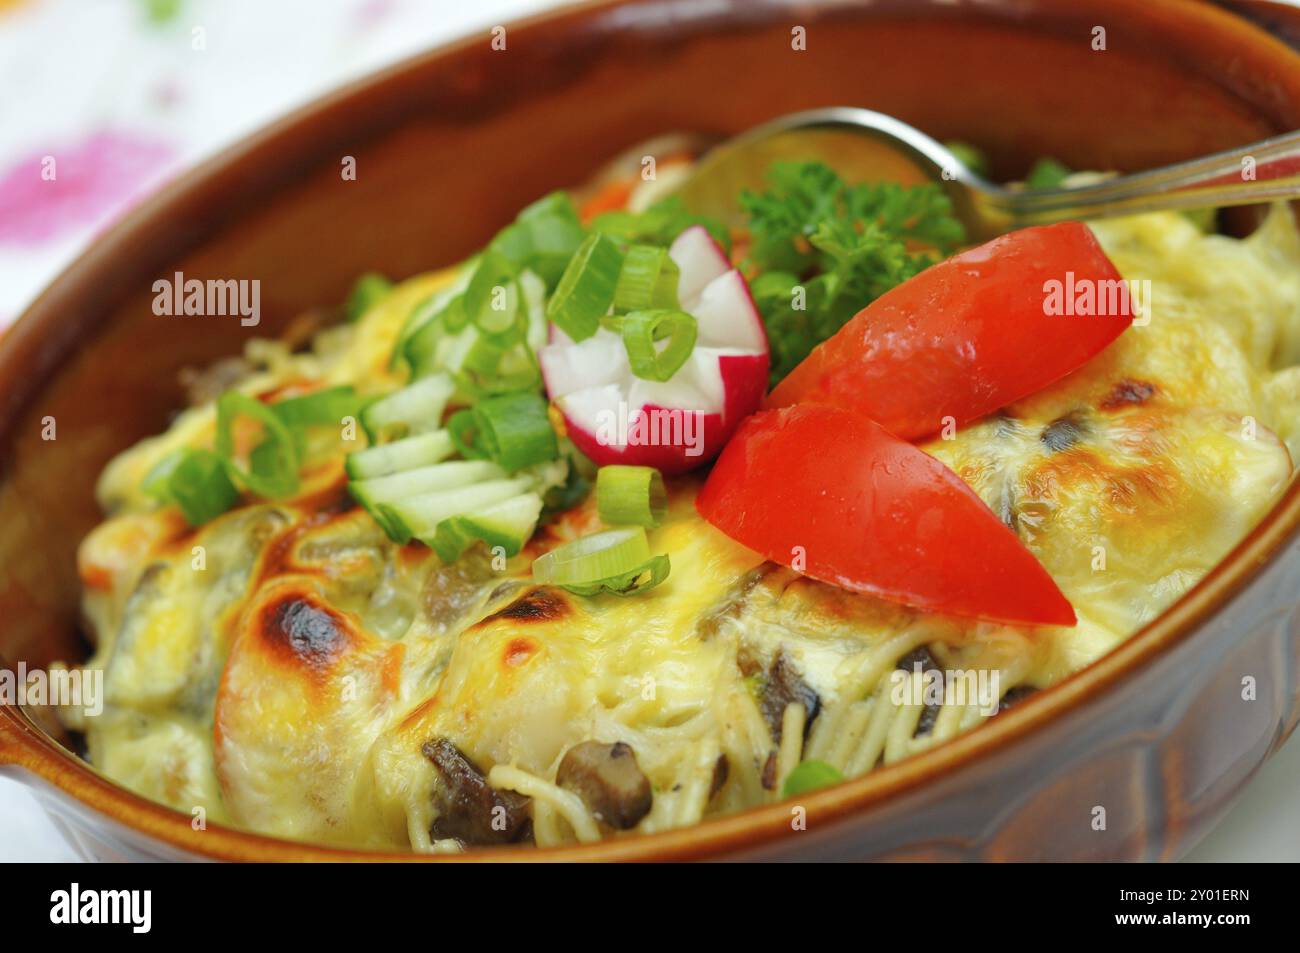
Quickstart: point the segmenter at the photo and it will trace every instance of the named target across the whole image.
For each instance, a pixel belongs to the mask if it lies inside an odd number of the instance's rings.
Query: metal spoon
[[[672,189],[691,210],[736,223],[740,215],[735,200],[742,189],[761,189],[770,162],[782,159],[824,160],[851,181],[871,178],[910,182],[933,180],[944,186],[972,238],[980,241],[1021,226],[1166,210],[1240,205],[1300,197],[1300,130],[1236,149],[1152,170],[1073,187],[1046,189],[1010,188],[991,183],[967,168],[948,148],[909,125],[887,115],[861,108],[835,107],[790,114],[751,129],[707,152],[683,182]]]

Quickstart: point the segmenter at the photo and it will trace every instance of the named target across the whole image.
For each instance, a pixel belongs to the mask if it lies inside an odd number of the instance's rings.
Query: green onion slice
[[[284,498],[296,492],[299,484],[298,471],[299,462],[297,444],[293,434],[277,413],[257,399],[238,391],[227,391],[217,402],[216,452],[225,462],[232,476],[252,492],[267,498]],[[243,467],[235,457],[233,430],[234,421],[242,417],[252,419],[261,425],[266,438],[249,453],[247,467]]]
[[[545,399],[534,392],[517,392],[485,398],[473,407],[459,412],[448,421],[447,429],[460,454],[468,459],[490,459],[512,473],[529,466],[555,459],[559,453],[556,435],[550,422]]]
[[[633,245],[627,250],[615,290],[613,301],[614,310],[619,313],[654,309],[680,309],[677,292],[680,270],[669,254],[667,249],[648,245]]]
[[[231,481],[223,460],[215,453],[205,450],[190,450],[171,473],[170,486],[172,499],[177,503],[186,519],[192,525],[201,525],[229,510],[238,502],[239,493]]]
[[[560,546],[535,560],[532,567],[534,581],[560,586],[579,595],[591,596],[603,593],[626,595],[646,591],[658,585],[668,577],[671,567],[669,556],[665,554],[651,556],[644,527],[627,527],[594,534]]]
[[[667,514],[667,496],[663,477],[656,468],[642,466],[611,465],[600,468],[597,474],[596,489],[599,515],[605,523],[613,525],[633,525],[652,527],[659,525]]]
[[[302,428],[312,426],[341,426],[343,417],[358,415],[362,402],[350,384],[325,388],[308,394],[283,400],[270,405],[272,411],[290,428]]]
[[[528,206],[518,215],[516,222],[502,230],[489,245],[490,250],[505,257],[521,269],[528,268],[541,276],[548,290],[555,288],[569,262],[585,237],[585,232],[571,198],[565,192],[554,192]]]
[[[787,798],[819,789],[841,782],[844,778],[839,770],[824,761],[809,759],[799,763],[785,779],[782,790],[782,796]]]
[[[147,496],[163,502],[172,502],[170,487],[171,475],[187,453],[192,452],[187,448],[180,448],[167,453],[150,469],[141,482],[140,491]]]
[[[451,563],[460,557],[468,547],[481,540],[491,548],[500,546],[507,557],[517,555],[534,531],[543,506],[542,498],[536,493],[528,492],[468,514],[451,517],[439,523],[432,538],[425,540],[437,553],[444,563]]]
[[[549,194],[526,208],[518,215],[517,222],[528,232],[529,254],[525,264],[545,281],[548,290],[555,288],[570,260],[585,238],[585,232],[571,197],[562,190]]]
[[[532,565],[533,579],[539,583],[565,586],[599,584],[608,579],[616,579],[646,564],[651,558],[649,544],[644,527],[626,527],[593,534],[561,545],[537,558]]]
[[[613,301],[623,263],[623,254],[614,240],[600,233],[593,233],[582,244],[569,262],[547,307],[547,317],[575,341],[585,340],[598,330],[601,318],[607,313]]]
[[[452,334],[458,332],[469,324],[469,315],[465,308],[465,302],[464,293],[451,299],[439,313],[438,318],[445,329]]]
[[[355,283],[346,304],[347,320],[354,322],[358,320],[392,290],[394,284],[380,272],[367,272],[360,276]]]
[[[661,554],[653,557],[645,563],[626,573],[589,584],[573,584],[563,587],[579,595],[592,596],[604,593],[626,596],[646,591],[662,583],[670,575],[671,566],[668,554]]]
[[[542,385],[540,369],[532,352],[526,345],[519,345],[515,354],[522,363],[515,370],[507,371],[500,369],[490,374],[483,374],[469,367],[456,375],[456,381],[461,390],[476,399],[480,399],[522,392],[536,392]]]
[[[176,503],[187,521],[196,527],[227,511],[238,502],[239,494],[229,477],[224,461],[216,454],[207,450],[184,448],[172,452],[159,461],[145,478],[141,490],[164,503]]]
[[[411,369],[413,379],[427,376],[436,370],[439,344],[446,338],[447,330],[442,313],[426,322],[411,334],[400,346],[400,353]]]
[[[498,337],[510,335],[511,339],[500,343],[510,344],[522,337],[523,331],[521,317],[523,295],[518,280],[518,271],[515,265],[501,254],[489,250],[480,260],[461,300],[464,314],[483,334]]]
[[[445,405],[454,393],[455,385],[451,377],[445,374],[436,374],[420,379],[369,404],[360,412],[359,419],[372,443],[380,443],[382,438],[393,436],[395,430],[407,435],[439,429]]]
[[[465,408],[454,413],[447,421],[445,428],[458,454],[468,460],[488,459],[485,447],[480,443],[478,425],[472,408]]]
[[[644,380],[666,382],[686,363],[694,348],[699,328],[695,318],[681,310],[660,309],[641,311],[606,319],[606,325],[621,333],[633,375]],[[666,340],[666,346],[659,345]]]
[[[577,210],[569,194],[561,190],[557,190],[546,195],[527,206],[518,214],[517,221],[529,224],[554,218],[578,220]]]

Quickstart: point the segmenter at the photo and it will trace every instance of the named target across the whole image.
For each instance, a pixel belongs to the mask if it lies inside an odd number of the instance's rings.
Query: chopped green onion
[[[349,477],[354,480],[371,479],[438,463],[452,454],[455,448],[447,430],[438,430],[412,436],[393,442],[360,450],[347,455],[345,468]]]
[[[518,265],[522,265],[531,259],[533,252],[531,233],[527,226],[517,221],[503,228],[487,246],[489,251],[502,256]]]
[[[482,374],[468,368],[457,375],[457,383],[461,390],[476,399],[483,399],[496,396],[503,396],[520,392],[536,392],[542,384],[540,369],[531,351],[524,355],[520,355],[524,365],[509,373],[499,369],[493,374]]]
[[[517,217],[517,221],[525,223],[531,223],[555,217],[578,220],[577,210],[567,192],[560,190],[556,190],[533,202],[520,211]]]
[[[284,498],[297,491],[299,458],[296,441],[292,432],[272,409],[255,398],[238,391],[227,391],[217,402],[216,452],[225,462],[233,477],[254,493],[267,498]],[[239,417],[251,418],[260,424],[266,438],[249,453],[247,468],[241,467],[235,456],[233,426]]]
[[[592,336],[599,329],[600,320],[608,311],[613,301],[623,262],[623,254],[614,240],[600,233],[594,233],[583,242],[568,264],[553,295],[547,305],[547,317],[576,342]]]
[[[439,344],[446,338],[448,331],[444,310],[423,323],[395,348],[394,354],[400,354],[411,369],[413,378],[425,377],[435,369]],[[459,310],[460,300],[459,296],[447,306],[447,310],[454,306]]]
[[[629,524],[652,528],[662,522],[667,512],[667,495],[663,479],[658,469],[641,466],[611,465],[600,468],[597,474],[596,489],[599,514],[604,523],[615,525]]]
[[[533,579],[539,583],[565,586],[598,583],[603,580],[618,577],[643,565],[652,557],[644,527],[627,527],[595,533],[561,545],[538,557],[532,564]]]
[[[477,327],[467,326],[450,339],[440,353],[438,360],[439,366],[452,374],[469,373],[487,376],[495,374],[507,348],[481,332]]]
[[[528,268],[540,276],[548,289],[554,288],[559,281],[568,263],[584,239],[585,232],[571,198],[565,192],[554,192],[528,206],[518,215],[516,222],[502,230],[489,245],[490,250],[504,256],[520,268]]]
[[[428,377],[437,367],[438,346],[446,336],[446,326],[437,319],[428,322],[408,338],[402,347],[402,355],[411,371],[411,378]]]
[[[839,783],[844,780],[842,773],[832,765],[820,760],[811,759],[800,762],[785,779],[782,790],[782,796],[788,798]]]
[[[272,411],[290,428],[302,428],[312,426],[339,426],[344,417],[358,415],[362,403],[350,385],[342,385],[322,389],[305,395],[285,399],[270,405]]]
[[[172,474],[185,455],[190,452],[189,448],[181,448],[171,451],[160,458],[144,477],[140,486],[141,492],[154,499],[164,502],[171,502],[170,481]]]
[[[358,278],[353,287],[346,305],[347,320],[354,322],[358,320],[393,289],[393,283],[380,272],[367,272]]]
[[[553,289],[559,281],[568,263],[585,238],[585,232],[571,197],[566,192],[554,192],[525,208],[518,216],[518,221],[527,229],[531,248],[525,265],[538,274],[544,281],[548,289]]]
[[[641,311],[606,319],[606,324],[621,333],[633,375],[644,380],[666,382],[687,362],[694,348],[699,328],[694,317],[680,310],[661,309]],[[666,339],[668,343],[661,349],[658,343]]]
[[[520,392],[485,398],[473,407],[459,412],[448,421],[447,429],[453,442],[462,455],[470,459],[490,459],[511,472],[542,462],[555,459],[559,452],[555,431],[550,422],[545,399],[536,393]]]
[[[142,490],[147,494],[165,503],[177,504],[188,523],[195,526],[203,524],[227,511],[238,502],[239,494],[229,477],[224,461],[216,454],[207,450],[184,448],[172,452],[159,461],[142,482]]]
[[[462,299],[463,314],[485,335],[498,337],[517,332],[511,339],[499,343],[510,344],[522,337],[522,291],[519,286],[516,266],[500,254],[490,251],[483,255],[478,264]]]
[[[615,290],[613,301],[614,310],[619,313],[652,309],[676,309],[680,308],[677,292],[680,270],[665,248],[646,245],[633,245],[627,250]]]
[[[465,408],[453,414],[447,421],[446,430],[452,441],[457,453],[468,460],[487,459],[487,453],[479,438],[478,425],[472,408]]]
[[[517,555],[534,531],[543,506],[541,497],[536,492],[529,492],[471,513],[448,518],[439,523],[432,538],[425,540],[438,554],[444,563],[455,562],[475,541],[483,541],[490,547],[501,547],[507,556]]]
[[[477,511],[532,490],[536,482],[532,477],[523,476],[510,479],[496,479],[418,495],[392,502],[377,504],[378,520],[396,541],[404,543],[413,538],[432,539],[439,524],[445,519]]]
[[[170,482],[171,497],[177,504],[190,525],[200,525],[227,511],[238,502],[239,495],[228,474],[223,460],[217,454],[204,450],[192,450],[183,457],[172,472]]]
[[[456,274],[449,283],[435,290],[412,307],[397,337],[389,361],[389,368],[395,367],[401,358],[411,362],[407,352],[412,340],[418,333],[428,330],[430,325],[436,325],[444,331],[453,331],[467,323],[459,302],[477,268],[478,258],[473,257],[456,266]],[[440,335],[434,333],[435,340]],[[415,376],[425,376],[417,372]]]
[[[592,596],[604,593],[625,596],[646,591],[655,587],[664,581],[670,573],[671,569],[670,557],[664,553],[653,557],[643,564],[625,573],[587,584],[570,584],[563,587],[577,595]]]
[[[591,490],[591,482],[578,466],[566,466],[563,479],[546,488],[544,492],[544,500],[547,512],[561,513],[573,508],[588,498]]]
[[[455,460],[441,462],[384,476],[355,481],[348,487],[358,501],[366,505],[395,502],[419,495],[453,489],[491,479],[504,479],[507,475],[500,467],[488,461],[474,460]]]
[[[463,293],[448,301],[439,314],[439,319],[448,333],[458,333],[470,323],[469,315],[465,307],[465,298]]]
[[[453,381],[446,374],[437,374],[417,381],[370,404],[360,412],[360,420],[372,443],[377,443],[395,429],[401,429],[410,434],[440,429],[443,411],[455,388]]]

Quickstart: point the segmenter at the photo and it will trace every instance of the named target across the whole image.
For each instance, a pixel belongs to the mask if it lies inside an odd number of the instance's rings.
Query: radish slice
[[[703,288],[698,298],[686,309],[698,319],[698,342],[703,345],[718,347],[725,346],[740,347],[755,351],[768,351],[768,345],[764,326],[747,284],[740,271],[732,269],[716,278]]]
[[[553,399],[560,398],[579,390],[624,380],[631,375],[625,347],[620,335],[601,327],[593,337],[576,344],[553,343],[538,349],[537,355],[548,395]]]
[[[678,295],[684,309],[695,316],[700,330],[694,352],[672,378],[665,382],[644,381],[632,375],[621,336],[604,328],[578,344],[552,327],[549,344],[539,350],[538,357],[547,391],[565,418],[568,435],[578,449],[600,465],[615,463],[652,466],[667,474],[682,473],[713,460],[743,418],[756,411],[765,396],[769,363],[768,345],[762,321],[742,274],[731,268],[725,254],[704,228],[696,226],[685,230],[671,245],[670,253],[680,270]]]
[[[729,270],[732,266],[725,252],[702,225],[688,227],[673,241],[668,254],[678,266],[680,273],[678,289],[679,300],[688,312],[706,285]]]

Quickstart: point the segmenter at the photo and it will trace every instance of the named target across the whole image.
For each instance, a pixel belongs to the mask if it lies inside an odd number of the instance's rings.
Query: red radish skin
[[[744,418],[759,408],[765,395],[769,366],[768,344],[762,321],[742,274],[732,268],[722,249],[702,227],[691,227],[675,240],[669,252],[680,269],[679,298],[685,310],[696,315],[700,333],[691,359],[666,383],[640,381],[633,376],[620,338],[607,329],[577,344],[552,327],[549,343],[537,353],[548,395],[565,418],[567,434],[577,448],[599,465],[616,464],[654,466],[667,475],[683,473],[713,460]],[[639,431],[630,429],[637,418],[642,420]]]
[[[750,415],[724,449],[695,502],[701,516],[731,538],[771,560],[833,585],[932,611],[1014,624],[1075,625],[1075,613],[1049,574],[1020,541],[952,470],[861,414],[824,404],[806,404]]]

